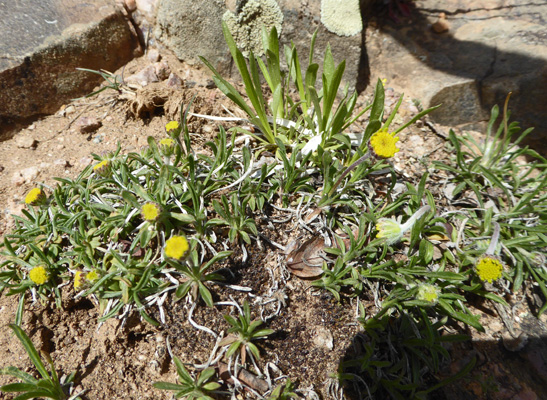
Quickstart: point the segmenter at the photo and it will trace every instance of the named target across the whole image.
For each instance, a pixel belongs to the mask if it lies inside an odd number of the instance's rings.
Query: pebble
[[[58,159],[54,161],[54,164],[57,165],[64,167],[68,167],[70,166],[69,162],[65,159]]]
[[[75,126],[81,134],[86,134],[94,132],[102,126],[102,125],[103,124],[94,117],[90,117],[85,116],[81,117],[76,121]]]
[[[167,81],[167,87],[175,89],[179,89],[183,87],[183,82],[181,78],[177,75],[175,73],[171,73],[168,78]]]
[[[147,58],[152,62],[156,62],[160,61],[161,57],[161,56],[158,50],[156,49],[149,49],[147,53]]]
[[[36,147],[38,142],[34,139],[34,137],[26,135],[18,135],[15,140],[15,143],[18,148],[33,149],[37,148]]]
[[[432,24],[432,28],[435,33],[442,33],[446,32],[450,29],[450,25],[446,19],[446,17],[445,13],[439,13],[439,18],[436,22]]]
[[[15,172],[12,177],[12,183],[16,186],[20,186],[24,184],[32,181],[36,179],[39,173],[39,171],[37,167],[33,166],[34,167],[29,167],[19,171]]]
[[[156,74],[156,70],[154,65],[149,65],[138,72],[130,76],[125,79],[126,83],[132,83],[137,84],[141,86],[145,86],[150,83],[159,81],[158,77]]]
[[[330,350],[334,349],[333,348],[333,336],[331,332],[327,329],[323,327],[319,327],[316,329],[316,333],[313,338],[313,342],[316,346]]]
[[[102,142],[103,141],[103,137],[102,135],[98,135],[93,139],[93,143],[98,144]]]
[[[536,393],[530,389],[524,389],[512,398],[511,400],[537,400],[538,398]]]
[[[92,158],[88,157],[83,157],[77,162],[81,165],[85,167],[86,166],[91,164],[93,160]]]
[[[160,81],[166,80],[169,76],[171,72],[169,67],[167,63],[161,61],[153,64],[154,66],[154,70],[157,77]]]
[[[136,0],[124,0],[125,6],[127,10],[131,12],[135,11],[137,7]]]

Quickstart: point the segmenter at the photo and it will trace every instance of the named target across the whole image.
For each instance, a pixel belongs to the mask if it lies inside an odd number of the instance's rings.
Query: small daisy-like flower
[[[26,204],[34,206],[38,205],[43,204],[46,199],[46,196],[43,190],[39,188],[32,188],[28,193],[25,198],[25,202]]]
[[[503,270],[503,264],[495,257],[490,255],[486,255],[479,260],[475,266],[475,270],[478,277],[483,281],[491,283],[501,278]]]
[[[169,138],[165,138],[160,140],[159,144],[159,148],[162,154],[167,157],[171,156],[174,152],[175,148],[175,142],[173,139]]]
[[[85,279],[91,282],[92,282],[96,281],[99,277],[99,276],[95,270],[94,270],[87,273]]]
[[[97,280],[99,276],[95,270],[86,273],[83,271],[77,271],[74,276],[74,288],[76,289],[80,289],[89,286],[88,284],[93,282]]]
[[[172,258],[179,260],[188,252],[189,246],[187,239],[183,236],[174,236],[166,241],[165,248],[165,256]]]
[[[399,137],[392,133],[388,133],[388,130],[382,129],[372,135],[370,139],[370,145],[375,154],[380,157],[387,158],[393,157],[395,153],[399,152],[399,148],[396,147],[396,143],[399,141]]]
[[[74,288],[77,289],[81,288],[83,286],[84,282],[84,275],[83,277],[84,272],[82,271],[77,271],[74,276]]]
[[[388,244],[393,244],[399,241],[402,237],[404,232],[400,223],[393,219],[381,218],[377,221],[376,228],[378,232],[376,236],[378,238],[385,238]]]
[[[426,301],[433,305],[437,303],[439,298],[439,288],[435,286],[430,284],[425,283],[420,285],[416,297],[417,300]]]
[[[180,126],[178,122],[176,121],[171,121],[165,125],[165,128],[167,132],[175,131],[179,129]]]
[[[107,177],[110,173],[111,168],[110,167],[110,163],[108,160],[104,160],[94,166],[93,169],[94,172],[103,177]]]
[[[141,210],[141,214],[144,220],[151,222],[156,221],[157,221],[161,213],[161,209],[160,208],[157,204],[149,202],[147,202],[142,206]]]
[[[49,276],[46,269],[42,266],[38,266],[31,269],[29,273],[29,277],[35,284],[40,285],[46,283],[49,278]]]

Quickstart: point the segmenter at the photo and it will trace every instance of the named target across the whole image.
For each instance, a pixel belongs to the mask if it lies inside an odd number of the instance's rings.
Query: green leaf
[[[378,79],[375,90],[374,97],[369,119],[371,121],[380,121],[382,118],[384,110],[385,95],[384,91],[384,87],[382,81]]]
[[[17,368],[12,366],[8,366],[8,367],[0,369],[0,375],[10,375],[20,379],[27,383],[31,384],[35,384],[39,381],[36,379],[31,375]]]
[[[25,333],[22,328],[14,324],[10,324],[9,326],[14,332],[22,344],[28,354],[30,359],[35,366],[42,377],[49,380],[51,379],[37,351],[29,337]]]
[[[1,387],[0,386],[0,391],[7,392],[25,392],[35,390],[39,390],[35,384],[27,383],[11,383],[13,384],[8,384]]]
[[[154,382],[152,386],[155,388],[165,390],[170,390],[174,391],[181,390],[184,386],[177,384],[167,382],[163,382],[159,381],[161,382]]]

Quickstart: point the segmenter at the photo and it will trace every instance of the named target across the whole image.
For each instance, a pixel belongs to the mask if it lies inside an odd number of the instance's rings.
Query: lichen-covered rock
[[[359,0],[321,0],[321,21],[329,31],[341,36],[352,36],[361,32],[363,28],[363,24],[361,16]]]
[[[250,51],[259,56],[263,54],[262,31],[263,26],[268,32],[275,26],[279,35],[281,33],[283,18],[283,14],[279,6],[275,0],[250,0],[236,13],[229,11],[224,12],[223,18],[244,56],[248,56]]]
[[[185,0],[163,0],[159,3],[156,19],[155,35],[161,42],[172,50],[178,58],[192,65],[200,64],[199,56],[204,57],[222,72],[227,71],[230,63],[229,52],[222,33],[222,16],[225,11],[224,1],[218,0],[203,0],[199,1]]]

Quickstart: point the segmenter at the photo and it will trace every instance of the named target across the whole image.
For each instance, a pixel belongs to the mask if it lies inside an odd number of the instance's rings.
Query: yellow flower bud
[[[165,250],[165,256],[179,260],[182,259],[189,249],[189,244],[187,240],[184,236],[174,236],[166,241],[164,252]]]

